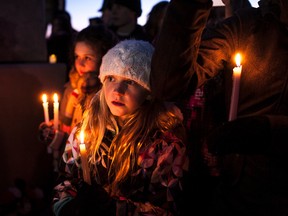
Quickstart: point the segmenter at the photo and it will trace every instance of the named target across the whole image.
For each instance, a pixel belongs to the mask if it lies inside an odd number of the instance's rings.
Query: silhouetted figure
[[[103,2],[102,6],[99,10],[100,13],[101,11],[101,18],[104,24],[108,26],[111,26],[112,22],[112,12],[111,10],[112,6],[112,1],[114,0],[103,0]]]
[[[165,15],[166,9],[169,3],[168,1],[160,1],[160,2],[154,5],[148,15],[147,20],[144,26],[145,31],[148,36],[149,41],[152,43],[157,36],[161,28],[164,15]]]
[[[71,66],[71,59],[70,54],[71,50],[70,50],[73,45],[73,42],[77,34],[76,30],[72,28],[71,22],[70,15],[67,11],[57,11],[52,21],[52,30],[51,34],[49,38],[47,38],[47,48],[48,58],[49,60],[49,56],[53,54],[56,55],[57,61],[59,63],[63,63],[66,65],[67,77],[66,76],[67,81],[69,80],[69,76],[68,76]]]
[[[142,13],[141,2],[141,0],[114,0],[112,3],[112,23],[111,28],[116,34],[119,38],[120,40],[131,39],[148,40],[148,38],[143,27],[144,26],[139,25],[137,21],[138,17],[140,17]]]
[[[103,2],[101,8],[97,11],[101,12],[101,17],[94,17],[89,19],[89,25],[94,25],[103,24],[109,27],[112,23],[112,11],[111,13],[112,1],[114,0],[103,0]]]

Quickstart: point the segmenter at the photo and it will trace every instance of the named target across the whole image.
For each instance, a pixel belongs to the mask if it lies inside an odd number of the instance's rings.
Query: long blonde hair
[[[90,105],[84,114],[81,129],[85,131],[85,133],[89,134],[88,138],[85,142],[90,144],[89,149],[91,157],[90,163],[95,165],[100,155],[100,149],[105,133],[107,129],[114,131],[115,135],[109,148],[108,157],[112,160],[108,167],[108,179],[110,183],[110,192],[115,193],[119,184],[128,178],[137,163],[138,154],[140,149],[149,146],[151,143],[151,138],[156,129],[162,132],[173,130],[177,126],[182,125],[181,121],[174,112],[168,110],[162,102],[154,100],[146,100],[140,108],[128,118],[120,130],[115,117],[110,111],[106,102],[103,89],[101,89],[94,97],[91,101]]]

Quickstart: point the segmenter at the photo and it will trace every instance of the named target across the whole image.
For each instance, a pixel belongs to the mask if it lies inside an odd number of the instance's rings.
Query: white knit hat
[[[150,81],[151,61],[154,48],[149,42],[138,40],[125,40],[120,42],[112,48],[104,55],[100,69],[99,79],[103,83],[106,76],[115,75],[130,79],[136,82],[142,86],[146,89],[150,91]]]

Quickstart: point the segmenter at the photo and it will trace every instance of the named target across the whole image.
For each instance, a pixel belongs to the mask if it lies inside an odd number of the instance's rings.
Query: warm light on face
[[[235,57],[235,59],[237,67],[239,67],[241,64],[241,56],[238,52]]]

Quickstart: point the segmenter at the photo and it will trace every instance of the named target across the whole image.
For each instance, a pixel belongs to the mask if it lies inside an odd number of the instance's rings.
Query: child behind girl
[[[72,128],[78,123],[80,122],[86,104],[90,102],[91,96],[99,90],[101,86],[101,84],[98,78],[100,65],[104,54],[118,42],[116,35],[103,25],[94,26],[89,26],[80,31],[77,36],[74,44],[73,53],[73,58],[74,66],[70,72],[70,81],[64,93],[63,99],[61,100],[60,111],[60,120],[62,124],[61,130],[67,133],[70,133]]]
[[[70,81],[65,85],[63,96],[61,97],[59,118],[60,120],[60,127],[58,131],[54,131],[52,125],[41,124],[39,130],[40,136],[40,140],[47,144],[52,150],[54,171],[58,172],[59,156],[60,158],[64,149],[67,138],[71,131],[71,129],[81,121],[83,112],[93,96],[101,87],[101,83],[98,77],[99,73],[99,70],[104,54],[118,42],[118,38],[113,32],[103,25],[94,26],[89,26],[85,28],[78,33],[74,42],[73,48],[72,61],[74,64],[69,74]]]
[[[88,108],[85,112],[81,126],[74,128],[68,139],[63,157],[65,171],[59,180],[59,185],[55,187],[56,192],[55,201],[53,208],[56,215],[86,215],[93,212],[98,215],[180,215],[179,204],[182,198],[182,184],[183,178],[188,168],[188,161],[185,144],[185,132],[182,122],[182,117],[176,106],[166,104],[160,101],[151,100],[150,93],[150,71],[151,59],[154,49],[150,43],[138,40],[124,40],[108,51],[103,58],[99,77],[103,85],[101,89],[93,98]],[[79,132],[84,130],[86,147],[89,158],[89,169],[91,181],[91,185],[82,181],[82,171],[81,156],[79,152]]]

